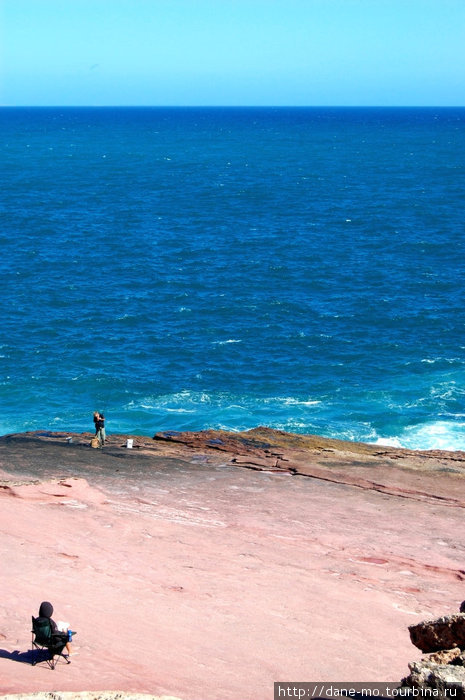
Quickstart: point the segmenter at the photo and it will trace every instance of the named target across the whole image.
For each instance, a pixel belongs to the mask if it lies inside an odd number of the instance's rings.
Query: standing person
[[[105,418],[103,413],[98,412],[98,419],[96,424],[97,430],[96,434],[99,440],[100,447],[104,447],[106,439],[105,426]]]
[[[95,434],[97,437],[98,431],[98,425],[99,415],[98,411],[94,411],[93,415],[93,419],[95,430]]]

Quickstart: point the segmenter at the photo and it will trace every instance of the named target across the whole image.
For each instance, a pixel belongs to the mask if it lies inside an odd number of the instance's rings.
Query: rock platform
[[[421,651],[413,662],[407,627],[448,615],[463,600],[465,537],[463,528],[465,457],[464,453],[418,452],[328,440],[314,436],[293,436],[264,428],[238,434],[210,431],[199,433],[160,433],[153,437],[111,435],[104,449],[90,449],[91,434],[37,432],[0,437],[0,554],[3,592],[0,601],[0,693],[103,692],[138,693],[192,700],[264,700],[272,697],[274,681],[398,682],[407,672],[409,663],[421,663]],[[70,665],[58,664],[55,671],[30,663],[30,619],[43,599],[53,602],[57,618],[71,621],[79,648]]]

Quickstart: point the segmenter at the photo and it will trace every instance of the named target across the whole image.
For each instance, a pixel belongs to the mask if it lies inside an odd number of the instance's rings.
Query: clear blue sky
[[[465,105],[465,0],[0,0],[0,105],[429,105],[434,106]]]

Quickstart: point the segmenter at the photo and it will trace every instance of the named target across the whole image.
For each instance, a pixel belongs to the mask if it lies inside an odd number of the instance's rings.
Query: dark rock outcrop
[[[457,613],[457,614],[439,618],[435,620],[425,621],[409,627],[410,637],[413,644],[423,652],[426,653],[452,649],[455,647],[465,649],[465,613]]]
[[[424,652],[422,659],[409,664],[410,675],[402,680],[402,686],[411,688],[424,689],[433,692],[435,697],[452,698],[459,700],[465,700],[465,612],[432,620],[428,620],[409,627],[410,637],[413,644]]]

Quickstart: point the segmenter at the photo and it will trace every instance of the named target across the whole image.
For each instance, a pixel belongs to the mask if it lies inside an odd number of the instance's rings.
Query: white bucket
[[[132,449],[133,447],[133,439],[127,439],[127,447],[128,449]]]

